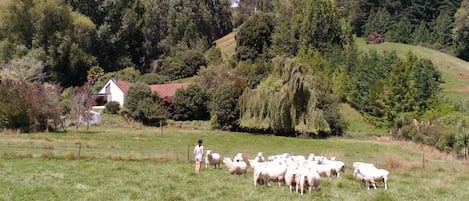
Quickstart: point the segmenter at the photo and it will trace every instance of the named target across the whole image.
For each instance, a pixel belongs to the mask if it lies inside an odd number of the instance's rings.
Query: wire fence
[[[104,159],[127,160],[143,160],[166,161],[170,160],[175,161],[192,161],[190,149],[192,145],[187,145],[187,147],[178,147],[176,151],[169,151],[161,152],[161,150],[140,150],[134,147],[114,147],[112,146],[108,147],[92,146],[81,144],[65,145],[49,144],[45,143],[41,144],[6,144],[0,143],[0,156],[7,157],[39,158],[48,158],[71,159],[75,160],[78,159]]]

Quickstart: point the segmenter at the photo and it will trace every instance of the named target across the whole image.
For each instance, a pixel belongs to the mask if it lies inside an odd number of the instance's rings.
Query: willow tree
[[[315,76],[310,73],[299,63],[294,59],[281,57],[273,59],[274,69],[268,78],[259,84],[256,89],[247,89],[240,98],[240,126],[251,129],[290,133],[311,134],[330,133],[335,126],[331,126],[328,120],[328,115],[325,108],[331,108],[325,105],[323,92],[323,79],[319,76]]]

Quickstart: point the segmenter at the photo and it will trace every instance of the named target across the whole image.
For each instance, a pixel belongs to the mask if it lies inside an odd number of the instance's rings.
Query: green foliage
[[[138,79],[138,81],[142,82],[148,85],[157,84],[162,84],[166,83],[170,80],[169,77],[162,75],[154,73],[148,73],[141,75]]]
[[[300,0],[294,11],[294,19],[298,24],[298,36],[301,46],[312,47],[319,50],[320,52],[332,45],[344,46],[344,42],[342,39],[342,26],[338,18],[338,11],[333,1],[325,0]]]
[[[465,158],[466,159],[469,155],[469,130],[466,125],[465,120],[462,120],[458,123],[457,128],[457,132],[455,136],[455,141],[456,139],[455,145],[456,153],[458,153],[458,155]]]
[[[391,122],[397,114],[403,112],[416,112],[421,114],[429,108],[430,101],[431,101],[439,90],[440,76],[439,72],[434,68],[432,62],[428,60],[418,59],[415,55],[408,53],[405,58],[393,64],[390,74],[385,84],[383,92],[384,102],[386,106],[386,116]]]
[[[198,71],[201,67],[206,65],[206,61],[203,54],[199,51],[195,50],[186,50],[182,52],[178,52],[174,57],[166,57],[161,66],[155,71],[158,73],[168,77],[173,80],[190,77],[197,74]]]
[[[353,106],[363,112],[375,117],[379,118],[383,116],[383,104],[382,106],[383,99],[381,95],[384,81],[389,75],[389,70],[391,66],[398,58],[395,52],[385,52],[383,56],[379,55],[376,51],[370,51],[363,54],[358,57],[358,63],[354,68],[350,68],[349,73],[348,85],[350,90],[348,92],[347,100],[351,102]]]
[[[213,123],[216,128],[220,128],[226,130],[230,130],[238,127],[239,111],[239,107],[238,100],[240,95],[241,94],[237,93],[236,86],[232,83],[225,83],[218,87],[212,96],[209,107],[210,109],[210,113],[212,117]]]
[[[447,12],[441,14],[434,20],[433,24],[433,31],[430,36],[430,40],[432,44],[438,45],[447,49],[453,45],[453,32],[454,26],[452,18]]]
[[[113,114],[117,114],[119,112],[120,108],[120,103],[116,101],[109,101],[111,102],[107,102],[105,106],[104,112],[106,113]]]
[[[239,61],[244,61],[249,60],[253,61],[260,55],[269,48],[272,43],[271,34],[274,28],[274,22],[271,15],[264,14],[258,14],[250,17],[239,29],[236,35],[237,48],[236,49],[236,59]]]
[[[23,99],[28,92],[28,86],[23,83],[18,83],[16,84],[12,82],[3,81],[0,85],[0,127],[4,128],[19,129],[25,132],[29,132],[29,128],[33,121],[30,116],[28,112],[29,108],[31,107],[31,103]]]
[[[458,57],[460,57],[466,60],[469,60],[469,43],[466,41],[469,41],[469,1],[467,0],[463,0],[460,7],[454,15],[454,27],[455,25],[454,33],[457,46],[456,45],[457,50],[456,50]]]
[[[218,65],[211,65],[207,67],[203,68],[200,69],[197,75],[194,80],[195,83],[199,86],[206,91],[209,96],[212,97],[217,89],[224,84],[229,82],[233,82],[238,79],[237,78],[235,74],[235,69],[233,69],[229,66],[225,64],[222,64]]]
[[[146,125],[153,125],[157,124],[161,120],[165,120],[168,115],[166,110],[162,104],[162,100],[159,96],[152,92],[150,88],[146,84],[139,82],[131,85],[129,89],[125,95],[125,101],[124,105],[130,112],[132,118],[137,121],[141,122]]]
[[[208,119],[209,115],[208,110],[209,97],[204,90],[197,85],[192,84],[186,89],[181,89],[177,90],[173,98],[172,118],[175,120],[195,120]]]
[[[222,63],[223,61],[222,54],[220,50],[220,49],[215,46],[211,47],[213,48],[208,49],[205,53],[205,58],[207,62],[208,65],[217,65]]]
[[[392,20],[391,16],[386,9],[382,8],[383,9],[380,9],[376,12],[372,11],[369,15],[368,19],[364,25],[364,35],[367,36],[373,32],[376,32],[383,35],[390,29],[392,24]]]
[[[59,101],[59,95],[61,88],[56,85],[45,85],[34,83],[29,83],[22,81],[3,80],[0,84],[0,128],[15,129],[21,132],[29,132],[32,130],[47,131],[49,127],[48,122],[50,119],[56,122],[58,121],[62,111]]]
[[[272,51],[277,55],[284,55],[289,56],[296,55],[298,51],[299,42],[296,36],[298,35],[298,25],[297,21],[291,20],[291,15],[294,11],[294,7],[291,1],[280,1],[278,6],[276,6],[276,24],[274,30],[272,34]]]
[[[42,51],[46,54],[42,57],[34,57],[38,60],[45,64],[44,73],[46,73],[45,81],[57,82],[66,87],[74,85],[80,85],[86,82],[86,71],[95,61],[95,57],[88,51],[90,47],[90,34],[94,33],[95,27],[92,21],[87,17],[72,10],[70,6],[59,0],[49,0],[39,1],[23,0],[19,2],[15,1],[3,1],[0,7],[0,31],[1,29],[0,39],[3,43],[2,48],[10,48],[10,50],[0,50],[4,59],[9,59],[20,58],[32,51]],[[69,79],[69,77],[74,77],[74,79]]]
[[[430,32],[427,26],[425,21],[421,21],[419,25],[417,26],[412,34],[412,39],[413,39],[412,43],[415,44],[419,44],[428,42],[430,38]]]
[[[391,26],[384,36],[386,36],[386,40],[392,42],[404,43],[408,43],[412,40],[411,36],[412,36],[413,27],[407,19],[401,18],[401,20]]]
[[[249,88],[253,89],[263,80],[267,77],[271,70],[271,65],[270,63],[258,61],[258,62],[253,63],[247,62],[240,62],[237,67],[236,70],[236,74],[244,80]]]
[[[274,61],[274,69],[270,76],[265,80],[261,82],[255,90],[247,89],[240,98],[241,117],[240,122],[241,126],[246,128],[264,130],[271,130],[275,132],[296,132],[304,134],[315,134],[336,132],[340,132],[344,125],[338,114],[338,100],[333,97],[330,86],[327,81],[319,76],[314,76],[310,73],[293,59],[287,58],[276,58]]]

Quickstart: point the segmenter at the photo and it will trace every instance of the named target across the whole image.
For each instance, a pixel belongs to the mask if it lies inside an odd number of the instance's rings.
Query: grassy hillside
[[[235,39],[236,31],[234,31],[215,41],[217,47],[221,50],[223,59],[224,61],[228,61],[230,59],[235,55],[236,41]]]
[[[373,49],[377,50],[378,52],[389,51],[396,51],[397,54],[402,56],[410,51],[420,58],[430,59],[437,68],[442,74],[443,79],[445,83],[442,85],[443,91],[443,95],[447,97],[451,100],[455,101],[468,95],[469,93],[469,63],[453,56],[431,49],[423,47],[404,44],[386,42],[382,44],[366,44],[365,38],[356,38],[356,43],[359,49],[365,51]]]
[[[378,135],[387,134],[386,129],[382,129],[378,128],[366,122],[363,116],[356,110],[349,105],[344,103],[345,104],[341,104],[340,111],[339,111],[342,117],[343,117],[347,124],[347,128],[346,133],[353,136],[355,138],[362,136],[360,137],[365,137],[370,134]]]
[[[185,130],[173,128],[166,128],[162,136],[159,128],[134,126],[133,127],[111,126],[92,127],[90,133],[60,133],[14,134],[0,133],[0,196],[5,200],[219,200],[223,201],[240,200],[367,200],[465,200],[469,196],[469,192],[465,189],[469,174],[468,163],[445,158],[444,154],[422,147],[409,144],[385,141],[367,141],[339,138],[322,139],[318,140],[202,130]],[[336,157],[345,162],[348,167],[344,175],[339,178],[322,178],[319,191],[301,196],[296,193],[290,193],[287,187],[273,184],[271,188],[261,186],[255,189],[253,185],[251,168],[245,177],[230,175],[224,165],[221,170],[203,169],[200,175],[194,175],[192,149],[198,138],[204,139],[204,147],[231,158],[238,152],[243,152],[247,158],[252,158],[261,150],[265,156],[282,153],[299,154],[306,155],[310,153]],[[378,184],[381,189],[368,191],[353,178],[350,166],[355,161],[371,162],[390,171],[389,189],[385,191],[382,184]],[[80,149],[81,159],[77,160],[77,153]],[[14,154],[22,152],[21,157]],[[425,151],[424,161],[422,155]]]

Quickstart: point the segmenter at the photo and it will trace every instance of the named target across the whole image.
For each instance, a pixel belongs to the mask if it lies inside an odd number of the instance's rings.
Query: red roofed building
[[[187,88],[189,84],[187,83],[171,83],[169,84],[162,84],[150,85],[150,87],[152,91],[157,93],[162,99],[163,97],[163,101],[167,103],[172,103],[172,99],[178,89],[185,89]]]
[[[103,108],[106,103],[111,101],[115,101],[119,102],[121,108],[125,102],[124,97],[125,99],[125,94],[128,90],[131,84],[131,83],[113,78],[110,78],[106,83],[102,89],[95,95],[95,100],[97,104],[94,108]],[[149,85],[152,91],[158,94],[163,100],[166,105],[172,105],[172,99],[178,89],[186,89],[189,83],[172,83],[170,84],[161,84]]]

